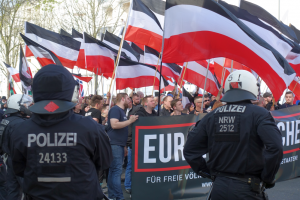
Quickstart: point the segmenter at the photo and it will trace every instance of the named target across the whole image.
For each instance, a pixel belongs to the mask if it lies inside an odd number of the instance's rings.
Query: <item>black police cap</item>
[[[33,97],[35,104],[29,108],[30,111],[37,114],[55,114],[65,112],[75,107],[75,104],[71,102],[75,86],[75,81],[73,77],[69,71],[62,66],[53,64],[51,64],[44,67],[38,71],[33,80],[32,91],[33,89]]]

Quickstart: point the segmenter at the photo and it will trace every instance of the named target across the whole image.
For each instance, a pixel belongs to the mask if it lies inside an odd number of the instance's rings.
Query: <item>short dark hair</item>
[[[136,93],[135,92],[132,96],[132,98],[135,97],[141,97]]]
[[[149,96],[145,96],[142,100],[141,105],[142,103],[143,107],[148,100],[148,98],[153,98],[153,96],[151,95],[147,95]]]
[[[210,97],[207,93],[206,95],[205,93],[204,98],[210,98]]]
[[[106,109],[107,106],[109,106],[109,104],[104,104],[101,110],[101,111]]]
[[[93,98],[92,96],[90,104],[93,108],[98,102],[99,105],[100,103],[103,99],[103,97],[99,95],[93,95]]]
[[[272,97],[272,94],[268,92],[266,92],[263,94],[263,98]]]
[[[287,91],[285,95],[286,96],[288,94],[292,94],[293,97],[294,95],[295,94],[291,91]]]
[[[175,99],[174,100],[173,99],[171,103],[171,107],[172,109],[175,105],[176,107],[176,103],[182,100],[178,99]]]
[[[116,102],[117,103],[119,103],[122,99],[123,98],[124,98],[129,95],[126,93],[119,93],[118,95],[117,93]]]
[[[188,114],[188,111],[190,111],[186,108],[184,108],[182,112],[182,113],[187,114]]]

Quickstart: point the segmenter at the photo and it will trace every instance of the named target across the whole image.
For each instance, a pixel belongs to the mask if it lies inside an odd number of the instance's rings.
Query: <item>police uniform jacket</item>
[[[3,153],[10,155],[10,141],[13,128],[19,123],[23,122],[27,119],[23,117],[23,116],[18,113],[14,113],[12,114],[4,115],[4,118],[2,122],[1,120],[1,126],[5,124],[7,124],[4,130],[3,134],[2,149]]]
[[[240,103],[228,104],[218,108],[206,115],[195,127],[189,134],[184,150],[184,155],[186,160],[195,172],[203,171],[207,171],[213,174],[217,174],[218,172],[245,176],[256,176],[266,183],[272,183],[279,168],[283,155],[283,151],[281,134],[275,123],[274,119],[266,109],[253,105],[249,102],[238,102]],[[209,160],[206,162],[201,156],[209,152]]]
[[[90,117],[84,117],[73,113],[73,111],[68,111],[67,113],[44,116],[34,114],[31,119],[21,123],[15,128],[12,134],[12,147],[11,152],[14,171],[17,176],[24,177],[23,192],[34,200],[39,199],[47,200],[50,199],[63,200],[70,199],[99,200],[103,198],[103,194],[97,176],[97,171],[108,169],[112,159],[112,154],[108,136],[104,130],[103,126],[97,123]]]

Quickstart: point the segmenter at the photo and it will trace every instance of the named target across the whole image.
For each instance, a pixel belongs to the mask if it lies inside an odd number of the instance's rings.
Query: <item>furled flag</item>
[[[85,64],[85,56],[84,49],[83,34],[80,33],[74,29],[72,29],[72,35],[73,39],[74,39],[80,42],[81,43],[80,48],[80,49],[77,60],[75,66],[76,66],[82,69],[85,69],[86,65]]]
[[[256,16],[262,20],[275,28],[283,34],[285,35],[296,42],[299,43],[299,42],[295,34],[292,29],[281,22],[275,17],[271,14],[261,7],[255,4],[244,0],[240,0],[240,8],[245,10],[249,12],[251,14]]]
[[[184,66],[185,66],[187,66],[185,70],[185,67],[184,67],[180,78],[181,81],[182,77],[183,77],[183,79],[201,88],[204,88],[208,62],[204,60],[205,61],[192,61],[187,63],[189,64],[184,63]],[[208,70],[206,87],[205,90],[214,95],[217,96],[219,89],[216,78],[215,77],[212,73],[212,72]],[[183,73],[184,74],[184,78],[183,76]]]
[[[20,82],[20,78],[18,70],[3,62],[5,66],[10,74],[10,75],[13,79],[15,82]]]
[[[79,86],[79,93],[80,97],[84,97],[83,81],[77,78],[74,79],[78,82]]]
[[[104,38],[102,42],[108,45],[117,51],[119,50],[121,41],[121,38],[107,31],[106,30]],[[140,54],[134,51],[132,47],[125,41],[123,42],[122,53],[123,51],[126,55],[128,57],[133,61],[134,61],[138,62],[140,58]]]
[[[27,91],[31,91],[31,88],[33,80],[30,74],[30,69],[26,59],[23,53],[23,51],[21,46],[20,44],[20,48],[19,65],[19,74],[20,78],[23,88]]]
[[[195,1],[189,0],[167,0],[165,16],[165,20],[163,62],[172,63],[176,63],[186,61],[204,60],[221,56],[232,59],[252,69],[262,78],[272,91],[276,101],[278,100],[285,89],[291,82],[295,76],[295,72],[280,53],[267,43],[246,25],[242,22],[229,11],[221,5],[211,0],[199,0]]]
[[[285,58],[292,49],[292,47],[281,34],[270,26],[265,23],[264,23],[257,17],[251,14],[245,10],[233,5],[227,3],[223,1],[219,1],[219,3],[227,9],[245,24],[258,35],[266,42],[269,44],[276,50]]]
[[[25,22],[25,36],[33,41],[38,44],[46,48],[54,54],[55,54],[58,59],[59,59],[63,66],[73,69],[76,63],[78,56],[80,48],[80,42],[77,41],[72,38],[50,31],[28,22]]]
[[[164,11],[165,6],[165,2],[161,0],[133,0],[132,5],[132,9],[129,15],[128,25],[125,36],[125,40],[131,41],[136,43],[145,45],[150,47],[160,52],[161,50],[163,31]]]
[[[60,34],[65,36],[73,38],[71,37],[73,36],[66,31],[64,29],[60,29]]]
[[[98,74],[106,73],[110,73],[113,72],[114,68],[114,60],[115,58],[113,52],[101,45],[101,41],[98,40],[92,37],[86,33],[83,34],[84,46],[84,50],[86,58],[85,57],[86,63],[86,69],[93,72],[96,72],[98,67]]]
[[[157,67],[158,67],[158,71],[160,71],[160,65],[159,52],[156,51],[156,50],[149,47],[145,46],[144,59],[144,63],[147,64]],[[181,72],[181,67],[175,64],[169,63],[162,63],[162,75],[167,77],[174,78],[177,83]]]
[[[45,65],[51,64],[62,65],[62,64],[56,55],[51,51],[45,47],[33,41],[25,36],[21,34],[20,34],[24,41],[28,47],[42,66],[47,66]]]
[[[11,75],[9,79],[9,83],[8,87],[10,96],[14,94],[16,94],[16,92],[13,86],[13,81],[11,77]]]
[[[190,93],[183,87],[182,90],[183,90],[182,97],[182,102],[184,109],[186,105],[186,104],[190,103],[194,103],[193,100],[194,99]]]
[[[154,77],[155,79],[155,86],[159,86],[160,81],[160,74],[157,70],[156,77],[155,76],[155,74],[156,68],[153,66],[136,62],[125,59],[120,58],[119,65],[117,69],[116,76],[116,89],[121,90],[127,88],[127,87],[136,88],[144,87],[149,86],[153,86],[154,81]],[[161,88],[168,86],[168,82],[162,76],[161,84]]]

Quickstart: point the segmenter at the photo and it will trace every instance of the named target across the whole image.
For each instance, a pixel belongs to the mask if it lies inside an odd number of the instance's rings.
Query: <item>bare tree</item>
[[[0,0],[0,36],[1,40],[0,45],[0,55],[3,60],[9,65],[15,68],[18,61],[19,51],[19,44],[24,42],[20,39],[19,33],[24,33],[24,22],[28,20],[28,13],[24,12],[24,8],[29,7],[37,7],[43,6],[47,7],[46,5],[50,4],[55,3],[55,0]],[[2,73],[8,76],[8,73],[6,69],[2,64],[0,68]],[[7,96],[9,96],[9,91],[7,91]]]
[[[114,32],[120,21],[122,15],[128,11],[129,0],[68,0],[70,1],[65,1],[63,7],[66,11],[65,15],[63,19],[60,23],[62,28],[69,29],[72,27],[76,29],[81,32],[86,32],[95,38],[100,35],[101,31],[103,31],[103,33],[106,28],[110,28],[109,31]]]

